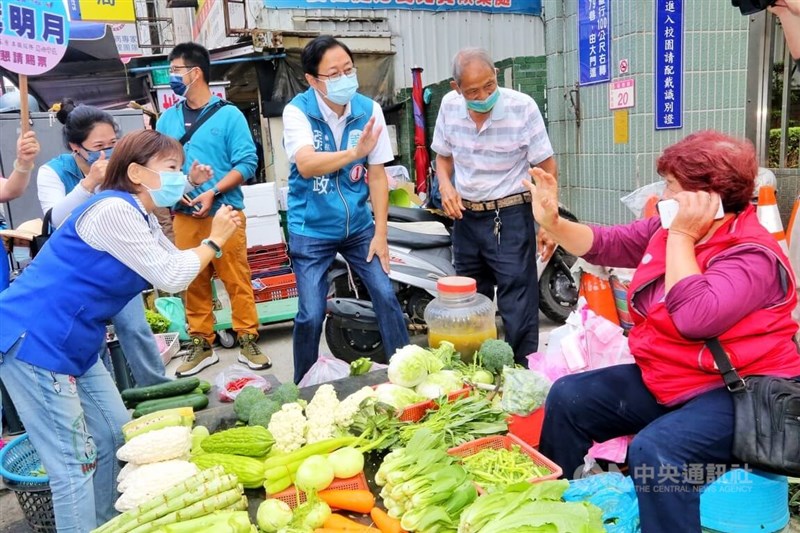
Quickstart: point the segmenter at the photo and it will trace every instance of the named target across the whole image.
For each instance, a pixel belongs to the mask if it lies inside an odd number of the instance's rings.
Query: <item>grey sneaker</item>
[[[191,340],[191,349],[185,357],[185,362],[176,370],[176,377],[184,377],[196,374],[208,367],[219,362],[219,358],[207,341],[200,337],[194,336]]]
[[[238,357],[238,362],[245,364],[251,369],[258,370],[267,369],[272,366],[270,358],[264,354],[256,343],[258,336],[251,334],[245,334],[240,336],[238,340],[240,347],[240,353]]]

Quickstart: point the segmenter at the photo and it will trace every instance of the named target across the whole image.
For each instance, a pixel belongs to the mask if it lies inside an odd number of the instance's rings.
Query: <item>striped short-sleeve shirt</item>
[[[438,154],[446,157],[452,156],[454,163],[453,183],[461,197],[470,201],[483,201],[497,199],[525,191],[521,180],[528,177],[528,169],[553,155],[553,150],[538,106],[530,96],[510,89],[500,88],[501,94],[489,117],[478,131],[466,108],[465,99],[454,90],[447,94],[443,98],[437,119],[431,148]]]

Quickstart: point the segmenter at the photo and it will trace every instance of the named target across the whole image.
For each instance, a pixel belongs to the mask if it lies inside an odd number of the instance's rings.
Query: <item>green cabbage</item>
[[[429,359],[431,356],[430,352],[421,347],[412,344],[404,347],[397,351],[391,358],[388,370],[389,381],[393,384],[405,387],[413,387],[423,381],[428,374]]]
[[[389,383],[379,385],[376,389],[376,393],[378,401],[392,406],[397,410],[401,410],[406,407],[426,400],[426,398],[418,394],[412,389]]]
[[[416,392],[422,396],[429,399],[435,399],[463,388],[463,381],[457,372],[445,370],[443,370],[430,374],[419,384],[415,388]]]

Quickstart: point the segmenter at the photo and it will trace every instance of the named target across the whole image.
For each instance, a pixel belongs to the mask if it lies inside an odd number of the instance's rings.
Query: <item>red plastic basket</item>
[[[551,473],[544,476],[531,478],[528,482],[533,483],[548,480],[554,480],[559,478],[562,473],[562,469],[549,459],[517,437],[513,434],[509,434],[504,436],[491,436],[471,441],[448,450],[450,455],[460,458],[470,456],[484,449],[505,449],[509,450],[514,446],[518,446],[521,452],[529,456],[536,465],[547,468]],[[485,491],[476,483],[480,493]]]
[[[541,407],[530,414],[526,416],[510,415],[508,421],[509,432],[522,440],[532,447],[538,447],[540,440],[544,415],[544,407]]]
[[[370,490],[366,478],[363,472],[350,478],[335,478],[333,482],[324,490]],[[273,495],[268,495],[268,498],[278,499],[286,503],[292,510],[306,501],[306,496],[304,492],[297,489],[293,486],[290,487],[280,492]]]
[[[295,273],[287,274],[262,278],[257,278],[265,287],[261,289],[254,289],[255,302],[263,302],[284,299],[293,297],[297,297],[297,290]]]
[[[405,422],[417,422],[423,418],[428,411],[437,408],[435,400],[428,400],[407,406],[398,414],[398,419]],[[468,387],[463,387],[465,388],[449,393],[447,397],[447,400],[452,402],[460,398],[468,396],[472,390]],[[377,388],[380,385],[374,385],[373,389]]]
[[[286,254],[287,249],[287,245],[284,243],[278,243],[278,244],[258,246],[251,247],[247,249],[248,256],[260,254]]]

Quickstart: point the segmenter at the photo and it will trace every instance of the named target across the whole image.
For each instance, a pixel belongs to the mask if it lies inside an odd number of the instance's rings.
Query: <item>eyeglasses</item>
[[[174,66],[170,66],[168,72],[171,74],[175,74],[181,69],[187,69],[191,70],[197,66],[183,65],[176,65]]]
[[[352,67],[342,72],[344,73],[339,73],[331,75],[326,75],[320,74],[316,77],[320,78],[324,78],[330,81],[336,82],[344,77],[351,78],[355,77],[357,74],[357,67]]]

